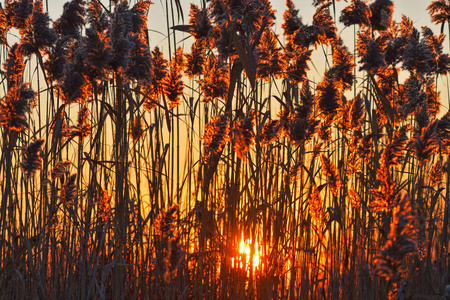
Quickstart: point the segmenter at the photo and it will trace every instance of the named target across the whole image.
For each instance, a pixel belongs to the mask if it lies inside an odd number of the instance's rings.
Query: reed
[[[0,210],[0,294],[2,299],[346,299],[448,299],[449,272],[450,114],[442,109],[440,84],[450,71],[450,57],[444,50],[444,24],[450,20],[450,4],[444,0],[433,0],[428,7],[432,21],[443,26],[438,36],[429,27],[416,28],[411,19],[393,20],[394,3],[389,0],[353,0],[348,3],[313,1],[316,11],[309,22],[303,21],[293,1],[287,0],[279,35],[275,34],[276,20],[270,0],[212,1],[191,4],[187,13],[179,1],[111,1],[108,5],[97,0],[73,0],[65,4],[61,16],[52,22],[41,0],[10,0],[0,10],[0,150],[1,205]],[[168,49],[148,44],[153,21],[146,18],[151,5],[163,5],[166,15]],[[354,27],[355,48],[350,51],[338,28]],[[326,66],[317,82],[312,80],[310,68],[318,72],[318,61]],[[185,50],[180,36],[188,36]]]

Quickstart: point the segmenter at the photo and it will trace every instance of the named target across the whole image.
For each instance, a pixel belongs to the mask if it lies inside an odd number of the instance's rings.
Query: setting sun
[[[262,248],[256,240],[253,244],[251,239],[244,239],[244,234],[242,234],[241,241],[240,239],[238,252],[236,256],[232,258],[232,267],[238,268],[249,271],[252,266],[254,272],[262,268],[261,257],[262,252]],[[251,251],[253,245],[253,251]]]

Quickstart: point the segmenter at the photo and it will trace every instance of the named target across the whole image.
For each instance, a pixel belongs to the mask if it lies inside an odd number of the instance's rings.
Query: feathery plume
[[[367,5],[365,0],[351,0],[351,4],[347,6],[341,11],[341,15],[339,19],[345,26],[357,25],[364,26],[370,26],[371,11]]]
[[[450,4],[448,1],[444,0],[436,0],[431,2],[431,3],[427,8],[430,12],[431,20],[436,24],[442,24],[442,27],[441,32],[443,32],[444,26],[445,23],[450,21]]]
[[[286,3],[287,9],[283,14],[283,19],[284,21],[281,26],[283,30],[284,36],[287,38],[288,42],[292,40],[296,31],[297,31],[303,26],[301,18],[298,15],[299,10],[295,9],[295,7],[292,1],[293,0],[286,0]]]
[[[210,54],[207,59],[206,64],[204,67],[204,75],[203,79],[199,80],[200,88],[202,92],[204,97],[203,102],[207,103],[214,99],[218,98],[226,100],[228,96],[229,76],[229,72],[217,58],[214,54]]]
[[[67,62],[64,66],[62,79],[58,83],[58,87],[61,93],[62,100],[67,104],[75,103],[77,102],[82,103],[86,101],[86,99],[90,93],[88,82],[84,73],[86,66],[86,50],[79,41],[78,43],[73,44],[70,51]]]
[[[85,63],[83,67],[83,73],[91,84],[98,83],[103,80],[107,80],[109,71],[108,67],[108,63],[111,58],[111,50],[107,44],[106,34],[102,32],[97,32],[90,28],[87,28],[85,35],[82,40],[82,46],[85,53],[84,55]]]
[[[203,67],[205,63],[206,58],[205,57],[206,44],[206,40],[197,40],[192,44],[191,49],[191,53],[186,54],[186,68],[184,73],[190,78],[201,75],[203,71]]]
[[[339,38],[336,43],[333,44],[333,54],[332,56],[333,66],[330,71],[330,72],[336,80],[341,82],[342,87],[344,91],[351,89],[354,81],[354,77],[353,72],[355,65],[353,61],[354,57],[343,44],[343,41]]]
[[[63,12],[60,18],[53,23],[54,28],[58,34],[76,39],[80,38],[81,34],[81,31],[85,24],[85,16],[86,12],[85,7],[85,0],[74,0],[65,3],[63,8]]]
[[[389,235],[386,243],[374,260],[376,267],[375,271],[378,275],[394,282],[396,282],[400,280],[404,274],[404,269],[403,264],[406,256],[417,252],[417,242],[418,230],[416,229],[415,218],[411,206],[411,201],[408,195],[404,194],[393,209]]]
[[[335,24],[329,10],[329,6],[333,3],[329,2],[318,7],[316,11],[313,16],[313,25],[314,25],[320,28],[320,32],[318,38],[319,43],[327,45],[331,45],[337,38],[336,30]]]
[[[26,114],[31,111],[31,103],[34,99],[35,95],[34,91],[28,88],[28,84],[23,84],[20,86],[16,86],[11,88],[8,92],[0,101],[0,125],[5,126],[6,129],[15,131],[19,132],[26,127],[28,130],[28,124]]]
[[[135,116],[133,120],[132,124],[130,124],[129,134],[132,139],[136,141],[144,137],[145,133],[142,120],[140,116]]]
[[[77,174],[73,174],[69,176],[68,177],[62,188],[60,192],[60,197],[61,201],[65,206],[69,206],[73,205],[77,197],[77,185],[76,187]]]
[[[413,31],[404,49],[402,60],[402,68],[407,70],[411,72],[415,72],[418,74],[427,74],[431,72],[433,68],[433,56],[429,48],[424,40],[419,40],[420,33],[413,27]]]
[[[14,27],[19,30],[26,28],[26,21],[32,13],[33,9],[33,2],[30,0],[17,0],[15,1],[6,1],[5,10],[6,18],[8,22],[8,25]]]
[[[413,136],[409,144],[411,151],[415,154],[419,161],[420,165],[422,165],[429,160],[439,145],[436,132],[437,127],[438,123],[438,120],[435,120],[427,126],[422,128],[417,132]]]
[[[78,113],[77,124],[76,126],[72,126],[63,130],[63,135],[68,138],[70,139],[78,136],[82,142],[83,139],[91,134],[91,125],[89,121],[88,122],[88,117],[90,113],[88,108],[86,107],[88,106],[83,106],[79,111]]]
[[[212,33],[213,28],[206,8],[200,10],[197,5],[191,3],[190,6],[189,20],[189,24],[193,27],[190,34],[195,38],[196,42],[203,41],[207,42]]]
[[[61,81],[64,74],[64,68],[67,62],[70,49],[72,43],[71,40],[63,37],[59,37],[56,41],[46,52],[48,59],[44,63],[44,67],[47,72],[47,76],[50,81]]]
[[[221,153],[226,143],[229,139],[229,135],[230,131],[228,120],[226,115],[221,115],[219,116],[213,116],[209,122],[205,126],[205,132],[201,139],[203,140],[203,161],[206,165],[213,156]]]
[[[128,3],[125,1],[115,6],[114,12],[111,14],[109,28],[108,26],[107,33],[108,39],[111,49],[112,56],[110,62],[110,66],[115,72],[125,70],[129,63],[130,52],[131,52],[134,46],[134,41],[132,32],[133,28],[133,16],[128,7]]]
[[[337,197],[339,189],[341,186],[340,176],[339,171],[330,160],[331,159],[327,158],[323,153],[321,156],[322,167],[322,171],[323,175],[327,178],[327,183],[330,190],[335,197]]]
[[[370,6],[371,14],[370,19],[373,30],[383,31],[389,28],[392,22],[392,17],[394,10],[394,3],[390,0],[375,0]]]
[[[29,56],[33,54],[36,54],[49,48],[53,45],[57,38],[55,31],[49,27],[50,19],[47,12],[43,13],[43,5],[41,0],[39,0],[34,2],[33,12],[26,21],[26,26],[22,29],[20,31],[22,38],[19,49],[24,55]]]
[[[98,214],[97,214],[100,220],[105,223],[106,222],[110,219],[111,215],[111,205],[110,200],[111,202],[111,197],[106,190],[102,189],[101,188],[100,194],[98,200]]]
[[[332,75],[330,72],[325,72],[323,80],[317,85],[316,90],[315,101],[318,107],[323,114],[328,117],[336,114],[339,107],[342,103],[342,93],[339,89],[339,85]]]
[[[51,180],[53,181],[57,178],[62,178],[66,172],[71,163],[70,161],[58,161],[55,165],[51,171]]]
[[[375,72],[381,67],[385,66],[385,61],[384,57],[385,51],[385,46],[384,42],[380,37],[373,39],[370,34],[370,30],[364,30],[357,33],[358,37],[357,44],[358,55],[360,59],[359,63],[361,63],[359,70],[365,70],[371,72]]]
[[[15,43],[9,50],[8,54],[8,58],[6,60],[3,64],[3,68],[6,73],[6,77],[8,81],[8,86],[11,87],[18,86],[22,81],[23,72],[25,67],[23,55],[21,51],[19,51],[19,44]]]
[[[184,63],[184,56],[181,51],[177,51],[177,54],[171,59],[169,71],[167,75],[163,81],[163,85],[164,93],[169,102],[169,108],[171,109],[181,104],[181,98],[183,94],[184,84],[182,80],[182,70]]]
[[[169,237],[174,236],[176,228],[176,220],[177,216],[176,215],[178,211],[178,205],[174,205],[166,209],[163,209],[154,222],[155,233],[163,239]]]
[[[311,59],[312,50],[309,50],[305,47],[294,47],[293,52],[287,53],[287,57],[289,61],[287,68],[287,76],[292,80],[292,84],[296,85],[302,81],[306,76],[309,69],[308,63]]]
[[[22,156],[23,158],[20,166],[22,170],[26,177],[31,177],[34,173],[42,168],[42,158],[40,155],[42,149],[41,148],[45,141],[44,139],[39,139],[29,144],[26,148],[22,150]]]
[[[442,183],[443,179],[443,167],[442,160],[440,159],[438,159],[433,165],[430,171],[430,175],[429,176],[431,184],[431,186],[433,186],[435,187]]]
[[[152,66],[151,65],[151,54],[148,46],[145,40],[137,35],[133,35],[132,38],[131,37],[133,46],[130,52],[130,56],[128,64],[125,71],[126,78],[129,80],[136,80],[140,82],[147,83],[151,82],[152,71],[151,70]]]
[[[280,47],[278,47],[278,40],[275,34],[271,30],[267,29],[263,33],[261,37],[260,43],[256,50],[257,62],[257,77],[265,80],[266,81],[270,81],[271,77],[272,76],[277,79],[281,78],[285,72],[285,61],[282,53]]]
[[[159,47],[155,47],[151,54],[152,56],[151,65],[152,63],[152,83],[151,81],[152,89],[153,91],[158,94],[163,91],[163,83],[168,73],[168,61],[163,57],[163,53],[160,51]]]
[[[168,247],[167,254],[164,260],[166,270],[164,276],[165,281],[169,283],[172,281],[177,271],[179,265],[182,261],[185,255],[185,251],[182,248],[180,241],[180,237],[177,232],[169,241],[169,245]]]
[[[270,120],[264,124],[261,130],[260,136],[260,140],[263,145],[269,144],[273,142],[277,139],[280,134],[280,130],[279,121],[277,120]]]
[[[130,10],[130,13],[132,18],[132,22],[133,26],[131,31],[136,34],[143,40],[146,35],[147,25],[148,17],[147,17],[150,6],[152,2],[148,0],[138,0],[135,4]]]
[[[0,45],[10,46],[8,44],[7,38],[7,34],[10,28],[10,24],[8,24],[8,21],[5,10],[3,8],[0,3]]]
[[[250,114],[243,119],[235,122],[233,130],[234,148],[237,154],[240,159],[246,160],[245,153],[249,151],[249,147],[254,144],[255,140],[255,135],[253,131],[253,127],[256,121],[256,114],[253,110]]]
[[[353,189],[349,189],[349,195],[352,207],[357,210],[361,208],[361,198],[359,194]]]
[[[108,21],[106,13],[102,10],[102,6],[100,2],[96,0],[90,0],[88,4],[86,20],[92,30],[99,33],[103,32],[107,29],[108,25]]]
[[[313,185],[311,189],[311,192],[308,200],[309,208],[309,213],[312,218],[316,223],[317,228],[322,228],[322,227],[324,223],[324,215],[323,202],[320,196],[320,193],[316,186],[317,185]]]
[[[300,28],[296,33],[293,40],[293,44],[307,48],[308,48],[313,45],[317,48],[317,47],[320,43],[319,42],[319,37],[321,33],[321,29],[319,26],[315,25],[304,25],[300,27]]]

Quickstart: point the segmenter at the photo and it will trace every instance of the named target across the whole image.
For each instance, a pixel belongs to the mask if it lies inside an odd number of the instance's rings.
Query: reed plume
[[[276,35],[271,31],[267,29],[262,33],[260,44],[256,50],[257,62],[257,77],[269,82],[272,77],[276,79],[282,77],[285,73],[285,69],[286,65],[284,57],[280,47],[278,47],[278,40]]]
[[[2,6],[0,4],[0,45],[10,46],[9,45],[7,39],[7,33],[8,33],[10,29],[10,25],[8,24],[8,20],[6,14],[6,13]]]
[[[33,54],[37,54],[46,50],[51,47],[57,38],[55,31],[49,27],[50,19],[47,12],[43,12],[43,4],[41,0],[39,0],[34,2],[33,8],[33,12],[26,21],[26,26],[19,31],[22,37],[19,49],[24,55],[29,56]]]
[[[255,143],[255,135],[253,131],[253,127],[255,126],[256,118],[256,114],[253,110],[250,114],[243,119],[234,123],[234,127],[232,132],[232,136],[234,141],[234,148],[238,157],[243,160],[247,159],[246,158],[245,153],[249,151],[250,146]]]
[[[203,94],[203,102],[206,103],[210,102],[211,100],[219,98],[226,101],[228,95],[229,77],[229,72],[216,57],[214,54],[208,56],[205,66],[204,65],[203,79],[199,80],[200,88]]]
[[[418,231],[416,227],[416,222],[411,205],[411,201],[408,195],[404,194],[400,199],[393,209],[389,235],[387,241],[374,260],[375,268],[375,273],[382,277],[394,282],[398,282],[403,277],[405,272],[404,263],[407,256],[417,252],[417,237]]]
[[[314,184],[311,189],[310,195],[308,201],[309,209],[309,213],[312,218],[316,223],[317,228],[322,228],[322,227],[324,223],[324,215],[325,217],[323,206],[323,202],[320,196],[320,193],[318,189]]]
[[[72,164],[71,161],[58,161],[52,169],[50,173],[51,179],[53,181],[57,179],[58,178],[62,178],[65,174],[67,171],[68,167]]]
[[[24,129],[28,129],[29,127],[26,114],[30,112],[33,99],[34,99],[35,95],[34,91],[29,88],[27,84],[23,84],[19,86],[12,87],[8,92],[0,101],[0,125],[4,126],[6,129],[19,132]]]
[[[206,52],[206,40],[197,40],[192,44],[191,49],[191,53],[186,53],[186,68],[184,72],[189,78],[203,74],[203,67],[206,61],[205,50]]]
[[[111,207],[110,200],[111,202],[111,197],[106,190],[102,189],[98,198],[98,204],[97,202],[98,208],[98,218],[104,223],[105,223],[109,221],[111,216]]]
[[[26,21],[32,13],[33,9],[33,2],[29,0],[16,0],[14,1],[7,1],[5,6],[5,10],[6,18],[8,22],[8,25],[14,27],[19,30],[26,28]]]
[[[337,30],[329,9],[332,3],[331,2],[325,3],[319,6],[313,16],[313,25],[317,26],[320,30],[318,37],[318,41],[320,44],[331,45],[336,41],[337,37]]]
[[[92,127],[88,119],[90,112],[87,106],[83,106],[78,112],[77,125],[68,127],[63,130],[63,135],[68,138],[71,139],[75,137],[79,137],[81,142],[84,138],[85,138],[90,135],[92,130],[91,129]]]
[[[376,0],[368,6],[371,11],[370,22],[371,20],[371,25],[374,30],[381,31],[387,30],[391,26],[392,22],[392,17],[394,10],[394,3],[390,0]]]
[[[144,137],[146,132],[145,131],[143,127],[143,122],[141,117],[139,116],[135,116],[137,117],[134,117],[133,121],[130,125],[129,134],[132,139],[136,141]]]
[[[45,141],[44,139],[38,139],[30,143],[27,147],[22,150],[22,162],[19,164],[22,170],[26,177],[31,177],[36,171],[41,170],[42,166],[42,158],[40,154],[42,150],[41,148]]]
[[[341,12],[339,20],[341,22],[346,26],[356,25],[365,26],[370,26],[371,11],[366,3],[368,1],[362,0],[352,0],[350,5],[346,6]]]
[[[60,192],[60,199],[61,201],[65,206],[69,206],[73,205],[77,198],[77,187],[76,182],[77,178],[77,174],[73,174],[69,176],[68,176],[62,187],[61,191]]]
[[[74,0],[65,3],[63,8],[63,12],[60,18],[55,21],[53,25],[57,33],[64,36],[76,39],[80,38],[82,29],[85,24],[85,14],[86,16],[85,1],[83,0]]]
[[[169,284],[173,279],[177,271],[178,267],[184,258],[186,252],[182,248],[180,240],[180,235],[176,232],[172,238],[170,238],[166,257],[164,259],[165,266],[165,270],[164,278]]]
[[[201,139],[203,140],[203,161],[206,165],[210,161],[211,157],[221,153],[226,143],[229,139],[230,130],[228,121],[226,115],[221,115],[212,117],[210,121],[205,126],[205,132]]]
[[[326,177],[328,186],[330,190],[335,197],[338,197],[338,193],[341,186],[341,182],[339,169],[336,168],[329,158],[323,154],[321,155],[322,169],[322,174]]]
[[[163,87],[165,95],[169,102],[169,108],[173,108],[181,104],[181,98],[183,94],[184,86],[182,79],[182,72],[184,65],[184,56],[181,51],[181,47],[180,49],[172,59],[169,66],[169,71],[167,75],[163,81]]]
[[[15,43],[9,50],[8,54],[8,58],[6,60],[3,64],[3,68],[5,71],[8,82],[8,86],[11,87],[17,86],[22,83],[23,73],[25,66],[23,53],[19,49],[19,44]]]

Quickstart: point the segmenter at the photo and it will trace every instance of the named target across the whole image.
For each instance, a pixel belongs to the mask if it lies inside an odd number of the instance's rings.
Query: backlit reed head
[[[95,31],[100,33],[106,30],[108,26],[108,21],[106,12],[102,9],[102,6],[100,2],[95,0],[90,0],[88,4],[86,20],[90,28]]]
[[[85,23],[85,16],[86,12],[85,7],[85,0],[73,0],[65,3],[63,8],[63,12],[60,18],[54,22],[54,27],[59,35],[63,35],[71,37],[77,39],[81,36],[81,31]]]
[[[26,148],[22,150],[22,162],[19,164],[22,170],[26,177],[31,177],[34,173],[42,168],[42,158],[40,155],[42,149],[41,148],[45,141],[44,139],[39,139],[30,143]]]
[[[212,157],[221,153],[226,143],[229,139],[230,132],[230,128],[227,116],[225,115],[218,116],[213,116],[209,122],[205,126],[205,132],[201,139],[203,140],[203,162],[207,165]]]
[[[197,5],[191,3],[190,6],[189,20],[189,24],[193,27],[190,34],[195,38],[196,42],[203,40],[207,41],[211,34],[213,28],[206,8],[200,10]]]
[[[73,205],[76,200],[77,196],[77,183],[76,185],[77,178],[77,174],[73,174],[69,176],[68,176],[65,182],[62,187],[61,191],[60,192],[60,198],[62,203],[66,206],[68,206]]]
[[[285,71],[286,64],[285,59],[280,47],[278,47],[278,40],[276,36],[270,29],[266,29],[263,33],[261,37],[259,46],[256,50],[257,62],[257,77],[269,82],[272,77],[276,78],[280,78],[284,75]]]
[[[71,164],[71,162],[69,161],[60,161],[58,162],[57,162],[51,171],[51,180],[53,181],[57,178],[62,178],[66,173],[68,169],[68,168]]]
[[[26,21],[32,13],[33,9],[33,2],[30,0],[17,0],[15,1],[7,1],[5,8],[6,18],[9,23],[8,25],[20,30],[26,27]]]
[[[337,38],[337,30],[329,9],[331,2],[329,2],[318,7],[316,11],[313,16],[313,25],[320,27],[320,31],[318,39],[320,44],[331,45]]]
[[[192,44],[191,49],[191,53],[186,54],[186,65],[185,74],[190,78],[201,75],[203,72],[203,66],[206,60],[205,54],[206,48],[206,40],[197,40]]]
[[[346,26],[358,25],[363,26],[370,26],[371,11],[367,5],[365,0],[352,0],[350,5],[346,6],[341,12],[341,17],[340,15],[339,21],[343,23]]]
[[[32,12],[31,16],[27,19],[25,28],[21,29],[20,32],[22,38],[20,46],[20,50],[24,55],[29,56],[33,54],[36,54],[49,48],[53,45],[57,38],[55,31],[49,27],[50,19],[47,12],[43,12],[43,4],[41,0],[39,0],[34,2],[33,12]]]
[[[392,218],[388,240],[374,260],[376,267],[375,271],[378,275],[394,282],[399,281],[403,276],[405,271],[404,266],[405,258],[410,254],[417,253],[417,245],[418,231],[416,227],[416,219],[413,213],[409,196],[405,193],[394,207],[392,213]]]
[[[142,118],[139,116],[135,116],[131,125],[130,124],[130,129],[129,133],[131,138],[136,141],[142,138],[145,134],[145,132],[143,126]]]
[[[255,140],[255,135],[253,131],[253,127],[255,124],[256,113],[253,113],[241,120],[234,123],[233,134],[234,144],[234,148],[238,157],[244,160],[246,160],[245,153],[249,151],[250,146],[254,144]]]
[[[23,73],[25,66],[23,53],[19,49],[19,44],[15,43],[9,50],[7,58],[3,64],[3,69],[5,70],[8,82],[8,87],[18,86],[22,81]]]
[[[340,174],[339,169],[336,168],[331,160],[323,154],[321,156],[322,167],[322,171],[323,175],[327,178],[327,183],[329,188],[333,195],[337,197],[338,195],[339,189],[341,186]]]
[[[25,128],[29,127],[26,114],[30,112],[32,102],[35,96],[34,91],[28,88],[28,84],[23,84],[20,86],[16,86],[11,88],[8,92],[0,101],[0,125],[4,126],[6,129],[16,131],[18,132]]]
[[[383,31],[389,28],[392,22],[392,17],[394,10],[394,3],[390,0],[376,0],[369,5],[371,12],[370,19],[373,30]]]
[[[207,103],[214,99],[219,98],[225,101],[228,97],[229,75],[228,69],[218,60],[214,54],[210,54],[204,67],[204,75],[203,79],[199,80],[201,90],[203,94],[203,102]]]

